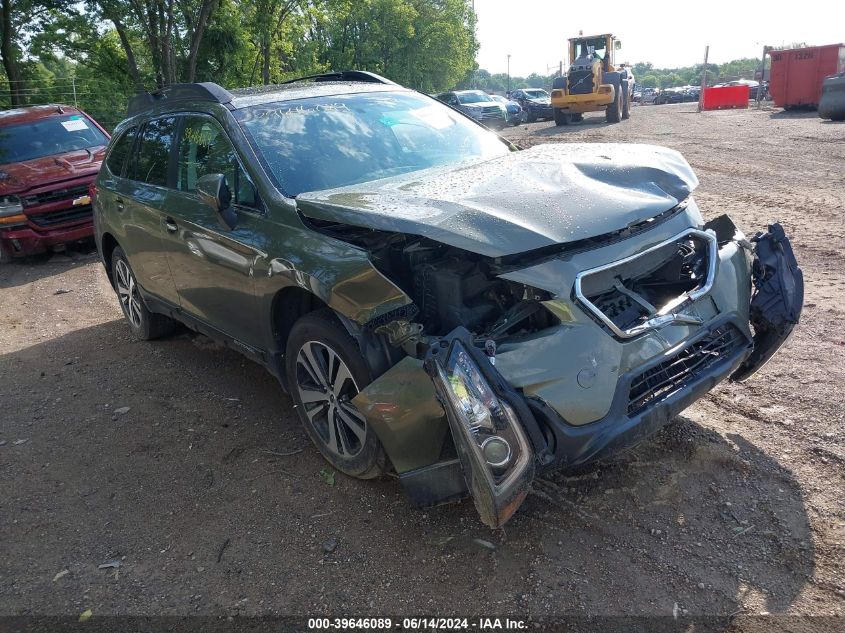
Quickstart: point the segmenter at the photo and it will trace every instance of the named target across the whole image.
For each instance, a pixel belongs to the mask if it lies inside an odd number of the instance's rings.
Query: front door
[[[260,227],[264,217],[255,188],[245,175],[233,146],[222,127],[209,115],[187,115],[182,117],[176,156],[175,186],[169,191],[164,218],[164,240],[169,264],[183,310],[215,329],[251,347],[259,349],[263,346],[263,335],[268,328],[260,320],[253,279],[256,260],[264,257]],[[201,200],[196,192],[196,180],[204,175],[223,173],[232,194],[232,202],[238,217],[236,228],[230,230],[221,225],[215,210]]]

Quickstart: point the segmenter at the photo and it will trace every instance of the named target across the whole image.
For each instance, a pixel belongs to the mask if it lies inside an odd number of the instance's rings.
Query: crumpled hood
[[[560,144],[543,144],[494,159],[455,167],[435,168],[371,182],[298,195],[297,206],[308,217],[379,230],[420,235],[468,251],[494,257],[520,253],[547,246],[594,237],[658,215],[683,201],[699,183],[688,162],[676,151],[656,146],[633,144]]]

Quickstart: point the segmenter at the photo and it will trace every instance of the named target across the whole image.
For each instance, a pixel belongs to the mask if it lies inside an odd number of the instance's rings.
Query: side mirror
[[[620,40],[616,40],[614,46],[615,50],[621,50],[622,46],[622,44]]]
[[[197,181],[196,190],[201,200],[215,211],[222,227],[227,230],[233,230],[237,223],[237,215],[231,205],[232,196],[224,175],[219,173],[201,176]]]

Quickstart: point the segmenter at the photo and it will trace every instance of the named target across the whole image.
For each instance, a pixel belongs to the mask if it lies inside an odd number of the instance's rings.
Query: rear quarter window
[[[124,166],[130,154],[137,131],[137,127],[132,127],[124,132],[116,141],[113,145],[106,160],[107,167],[112,174],[118,176],[122,176]]]

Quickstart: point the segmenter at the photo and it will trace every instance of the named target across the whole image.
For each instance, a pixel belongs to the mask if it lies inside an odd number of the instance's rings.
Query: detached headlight
[[[0,196],[0,225],[5,226],[10,226],[22,224],[26,224],[26,217],[23,213],[23,206],[19,197],[11,195]]]
[[[513,408],[498,395],[484,373],[492,374],[496,371],[479,349],[471,348],[456,337],[449,344],[445,339],[440,342],[441,346],[432,348],[426,360],[426,369],[432,378],[447,415],[455,444],[461,459],[468,486],[483,522],[492,527],[498,527],[505,523],[521,504],[527,494],[534,468],[533,449]]]

